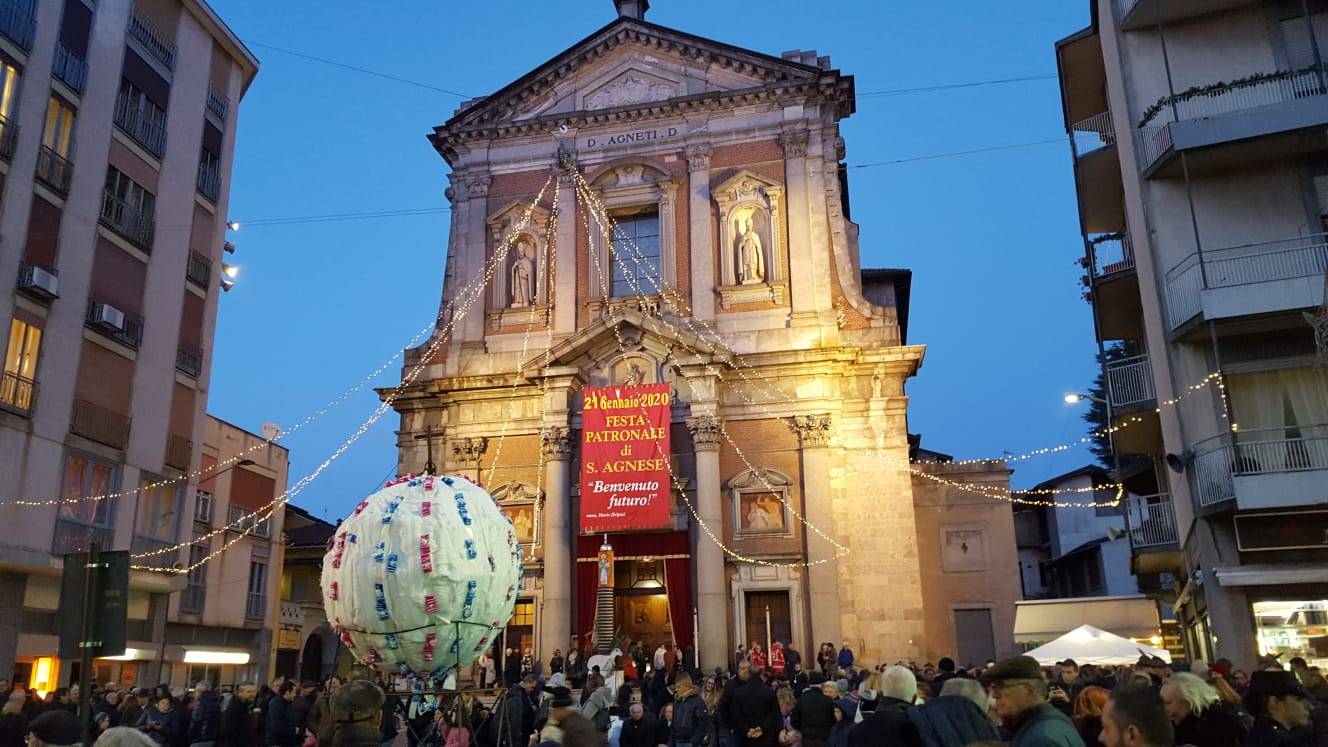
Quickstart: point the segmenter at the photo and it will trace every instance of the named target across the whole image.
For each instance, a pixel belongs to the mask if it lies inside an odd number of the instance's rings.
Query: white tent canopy
[[[1136,663],[1141,653],[1158,657],[1168,662],[1172,659],[1167,650],[1136,642],[1085,624],[1044,645],[1025,653],[1045,667],[1070,658],[1080,665],[1087,664],[1127,665]]]

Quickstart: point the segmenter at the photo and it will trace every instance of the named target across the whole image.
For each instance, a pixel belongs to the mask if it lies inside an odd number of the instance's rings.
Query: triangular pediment
[[[646,351],[656,355],[676,350],[679,357],[697,360],[698,354],[708,362],[727,369],[733,361],[729,352],[698,335],[679,329],[676,324],[663,322],[631,309],[622,309],[595,321],[576,333],[551,347],[548,351],[523,362],[521,368],[526,375],[534,375],[546,368],[576,367],[586,369],[601,365],[606,361],[639,352]]]
[[[758,88],[772,84],[840,78],[839,73],[805,61],[786,59],[736,47],[634,18],[620,17],[490,96],[464,102],[453,117],[435,132],[435,140],[444,132],[575,112],[646,106],[668,100]]]

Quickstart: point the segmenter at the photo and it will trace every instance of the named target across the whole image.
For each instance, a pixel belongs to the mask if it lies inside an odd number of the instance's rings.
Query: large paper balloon
[[[327,548],[321,582],[326,613],[348,649],[361,661],[382,671],[421,676],[440,676],[451,668],[467,666],[480,656],[510,619],[522,573],[520,548],[510,521],[487,492],[463,478],[423,476],[397,480],[367,498],[339,525]]]

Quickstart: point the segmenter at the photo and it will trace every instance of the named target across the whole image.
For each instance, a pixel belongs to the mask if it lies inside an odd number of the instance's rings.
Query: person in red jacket
[[[765,669],[767,662],[767,657],[765,653],[762,649],[759,643],[752,642],[749,652],[749,660],[753,667],[761,669]]]
[[[786,659],[782,644],[778,641],[774,641],[769,656],[769,663],[773,678],[784,680]]]

